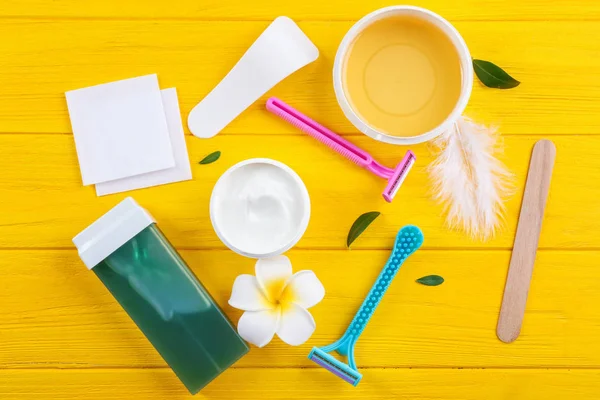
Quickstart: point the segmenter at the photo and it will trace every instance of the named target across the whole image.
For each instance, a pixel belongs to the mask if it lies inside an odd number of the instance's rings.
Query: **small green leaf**
[[[507,89],[516,87],[521,83],[512,77],[501,68],[494,64],[488,61],[474,59],[473,62],[474,71],[481,82],[488,87],[502,89]]]
[[[436,286],[440,285],[444,282],[444,278],[440,276],[436,275],[428,275],[430,276],[425,276],[418,279],[415,281],[423,285],[430,286]]]
[[[208,155],[202,160],[198,163],[201,164],[208,164],[212,163],[216,161],[220,158],[221,154],[221,152],[220,151],[216,151]]]
[[[349,232],[347,239],[347,246],[349,247],[363,232],[380,214],[380,212],[367,212],[358,217],[356,221],[353,224]]]

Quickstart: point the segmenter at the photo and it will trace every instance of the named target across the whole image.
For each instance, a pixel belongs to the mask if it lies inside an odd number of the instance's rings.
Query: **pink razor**
[[[388,202],[392,201],[416,160],[416,157],[412,151],[408,150],[399,164],[393,169],[387,168],[376,161],[367,153],[343,138],[304,115],[277,98],[272,97],[267,101],[266,106],[267,110],[283,119],[321,142],[358,165],[370,171],[376,175],[387,180],[387,184],[383,192],[383,198]]]

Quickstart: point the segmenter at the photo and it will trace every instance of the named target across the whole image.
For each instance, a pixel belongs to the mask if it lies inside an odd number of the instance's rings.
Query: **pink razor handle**
[[[358,165],[370,171],[376,175],[387,180],[387,184],[383,192],[384,199],[388,202],[392,201],[416,160],[416,157],[412,151],[408,150],[399,164],[393,169],[386,167],[374,160],[372,156],[348,141],[299,112],[277,98],[272,97],[267,101],[266,106],[267,110],[283,119],[321,142]]]

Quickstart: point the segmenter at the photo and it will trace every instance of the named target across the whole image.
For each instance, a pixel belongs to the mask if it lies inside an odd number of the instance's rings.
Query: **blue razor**
[[[391,255],[372,288],[343,336],[333,344],[320,348],[314,346],[308,358],[354,386],[357,386],[363,376],[357,369],[354,357],[354,348],[357,341],[393,279],[406,258],[420,248],[424,239],[422,231],[418,227],[409,225],[400,229],[397,235],[394,247]],[[343,363],[329,353],[334,351],[343,356],[347,356],[348,364]]]

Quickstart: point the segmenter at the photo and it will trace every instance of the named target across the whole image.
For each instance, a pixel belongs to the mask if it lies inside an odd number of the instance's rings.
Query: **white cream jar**
[[[297,243],[306,230],[310,215],[310,201],[307,189],[299,176],[286,165],[274,160],[261,158],[247,160],[236,164],[224,173],[217,182],[213,190],[210,202],[210,214],[212,225],[221,241],[232,250],[244,256],[255,258],[268,258],[285,252]]]

